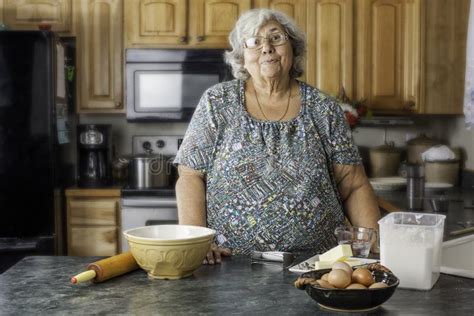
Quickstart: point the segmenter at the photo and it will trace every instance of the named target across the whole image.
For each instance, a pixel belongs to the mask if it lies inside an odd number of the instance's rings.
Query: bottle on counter
[[[423,210],[424,206],[424,189],[425,179],[424,166],[420,164],[408,164],[406,169],[407,171],[407,192],[406,190],[408,210]]]

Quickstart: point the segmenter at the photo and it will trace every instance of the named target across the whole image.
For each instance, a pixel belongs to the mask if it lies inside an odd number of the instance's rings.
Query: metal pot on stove
[[[158,187],[166,187],[170,185],[171,165],[170,157],[157,154],[140,154],[132,157],[129,163],[129,183],[130,187],[135,188],[142,189]]]

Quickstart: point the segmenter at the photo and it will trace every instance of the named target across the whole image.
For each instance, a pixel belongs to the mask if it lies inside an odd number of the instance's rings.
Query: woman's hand
[[[203,264],[208,264],[213,265],[217,263],[221,263],[222,257],[223,256],[231,256],[231,251],[229,248],[225,248],[217,246],[215,243],[211,243],[211,248],[208,252],[206,257],[203,261]]]

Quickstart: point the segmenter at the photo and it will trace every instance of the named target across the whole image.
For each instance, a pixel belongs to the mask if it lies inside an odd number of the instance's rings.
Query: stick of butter
[[[344,245],[339,245],[327,251],[319,256],[319,261],[329,261],[327,262],[343,261],[352,256],[353,255],[352,253],[351,246],[347,244],[342,244]]]

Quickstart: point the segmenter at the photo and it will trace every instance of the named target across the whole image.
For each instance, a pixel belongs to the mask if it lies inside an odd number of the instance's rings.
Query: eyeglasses
[[[284,33],[276,32],[278,33],[273,33],[268,35],[267,37],[259,36],[254,36],[247,38],[244,42],[244,44],[245,48],[252,49],[258,49],[262,48],[263,45],[265,40],[268,40],[271,45],[274,46],[279,46],[285,44],[288,40],[288,35]]]

